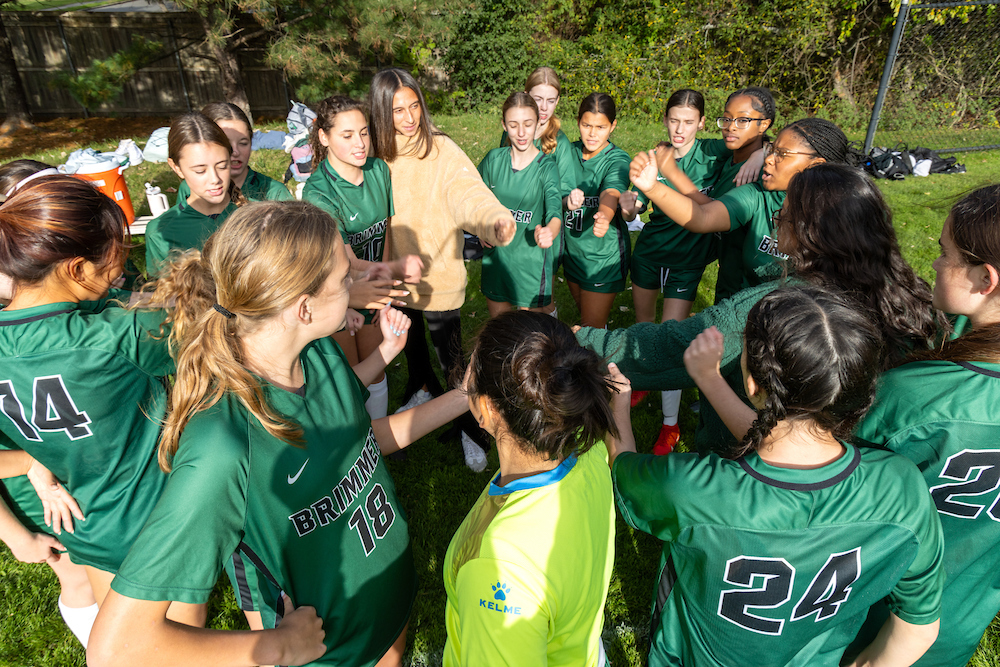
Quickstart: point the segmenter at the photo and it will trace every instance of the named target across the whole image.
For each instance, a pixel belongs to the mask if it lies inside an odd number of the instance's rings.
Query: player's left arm
[[[618,203],[621,192],[614,188],[604,190],[600,193],[598,209],[594,216],[594,222],[593,231],[595,237],[602,238],[607,234],[618,207]]]
[[[684,354],[684,363],[688,373],[695,382],[705,398],[709,401],[727,427],[737,440],[742,440],[753,424],[757,416],[756,412],[745,404],[722,376],[720,366],[724,350],[724,336],[714,325],[701,333],[691,342]]]
[[[610,378],[616,389],[611,402],[615,422],[618,432],[617,437],[610,433],[605,435],[605,443],[608,450],[608,462],[612,467],[617,456],[623,452],[636,452],[634,436],[632,429],[630,414],[631,408],[631,385],[627,377],[623,375],[616,364],[610,363],[608,369]]]
[[[353,367],[355,373],[365,386],[370,385],[382,372],[386,367],[404,348],[411,323],[410,318],[398,310],[388,307],[379,313],[378,323],[383,337],[375,352],[370,355]]]
[[[545,665],[547,661],[548,626],[551,615],[544,588],[544,577],[515,564],[491,558],[477,558],[464,565],[458,573],[454,603],[459,619],[458,639],[462,665]]]

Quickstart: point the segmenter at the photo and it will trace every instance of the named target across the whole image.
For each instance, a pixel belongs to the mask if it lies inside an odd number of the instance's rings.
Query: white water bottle
[[[145,185],[145,190],[150,210],[150,214],[155,218],[165,212],[170,208],[168,199],[166,195],[161,193],[161,189],[157,186],[152,186],[148,181]]]

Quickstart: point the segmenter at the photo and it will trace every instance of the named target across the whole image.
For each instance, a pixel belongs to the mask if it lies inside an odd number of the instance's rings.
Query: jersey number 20
[[[751,613],[755,609],[777,609],[789,602],[796,572],[794,567],[784,559],[740,556],[727,561],[724,581],[740,588],[721,591],[718,612],[719,616],[739,626],[756,633],[776,636],[781,634],[785,622],[784,618],[770,618]],[[814,615],[817,622],[833,617],[839,610],[841,604],[848,599],[852,585],[861,576],[860,547],[847,552],[831,554],[826,563],[812,580],[811,584],[792,609],[790,621],[799,621]]]
[[[0,409],[26,440],[37,442],[43,441],[38,432],[51,432],[64,431],[72,441],[93,435],[88,425],[92,422],[86,412],[78,410],[60,375],[34,378],[32,412],[30,423],[26,418],[25,410],[10,380],[0,381]]]

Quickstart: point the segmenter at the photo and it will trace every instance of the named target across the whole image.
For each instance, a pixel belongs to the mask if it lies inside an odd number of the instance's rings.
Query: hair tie
[[[24,178],[17,183],[6,192],[5,198],[9,198],[17,191],[25,185],[30,182],[41,177],[60,174],[57,168],[51,167],[39,171]]]
[[[236,317],[236,315],[223,307],[220,304],[216,303],[212,305],[216,311],[224,316],[228,319],[232,319]]]

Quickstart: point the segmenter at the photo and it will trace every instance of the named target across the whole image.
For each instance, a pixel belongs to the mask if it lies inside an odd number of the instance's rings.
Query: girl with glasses
[[[902,259],[892,222],[891,212],[877,186],[859,169],[823,162],[793,177],[775,235],[788,253],[786,268],[791,280],[836,287],[854,298],[858,306],[869,310],[886,343],[881,368],[889,368],[898,363],[912,350],[926,349],[944,322],[933,314],[930,289]],[[590,329],[580,330],[577,339],[620,366],[636,387],[642,389],[682,389],[698,385],[703,391],[699,428],[695,435],[696,448],[729,453],[753,420],[746,399],[737,402],[736,407],[743,412],[742,422],[733,423],[724,413],[723,406],[709,390],[726,385],[742,399],[744,395],[739,365],[742,335],[749,309],[766,294],[783,284],[784,280],[773,280],[745,289],[730,298],[680,322],[668,321],[660,325],[640,324],[610,332]],[[704,330],[715,326],[724,340],[722,356],[706,370],[711,386],[696,372],[685,367],[685,351]]]

